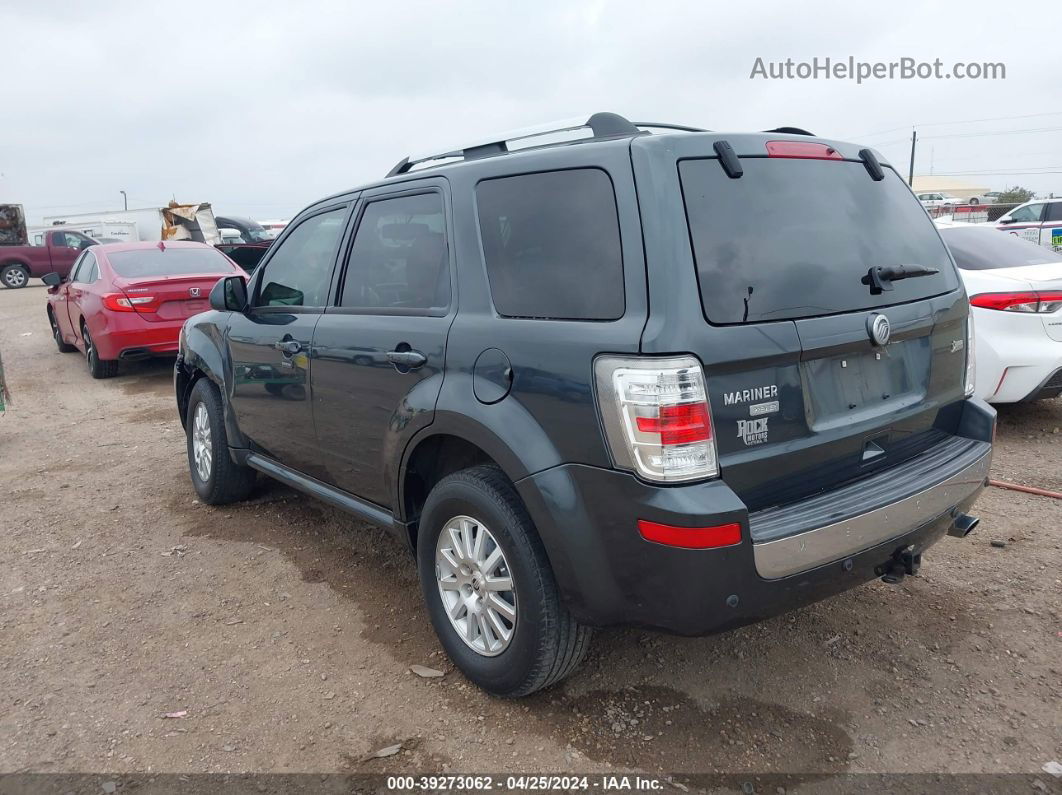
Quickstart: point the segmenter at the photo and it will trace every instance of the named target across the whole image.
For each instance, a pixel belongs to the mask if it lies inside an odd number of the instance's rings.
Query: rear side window
[[[234,272],[234,267],[223,254],[212,247],[207,246],[190,248],[180,247],[167,247],[160,249],[157,245],[149,248],[112,252],[106,256],[112,268],[118,276],[128,278],[201,274],[209,274]]]
[[[309,217],[303,221],[275,246],[272,256],[264,266],[265,270],[260,281],[261,286],[257,306],[296,306],[323,307],[326,303],[340,239],[344,228],[348,208],[342,207]]]
[[[678,165],[704,312],[710,323],[734,324],[802,318],[863,310],[926,298],[956,289],[958,280],[946,249],[923,208],[892,169],[886,167],[884,181],[874,182],[861,162],[743,157],[744,176],[731,180],[715,159],[684,160]],[[919,264],[939,269],[939,274],[893,282],[893,290],[874,296],[861,280],[872,266]]]
[[[1062,202],[1054,202],[1048,205],[1045,221],[1052,222],[1062,221]]]
[[[432,192],[375,201],[367,205],[360,221],[351,250],[341,298],[341,306],[365,309],[393,309],[442,310],[449,305],[451,296],[445,219],[441,193]]]
[[[597,168],[538,173],[487,180],[477,186],[477,206],[486,267],[495,308],[502,315],[510,317],[585,320],[611,320],[620,318],[625,310],[622,257],[615,195],[609,175]]]
[[[1051,263],[1062,263],[1062,256],[1046,248],[1011,234],[994,229],[954,227],[942,229],[941,234],[952,254],[958,267],[965,270],[999,269]]]

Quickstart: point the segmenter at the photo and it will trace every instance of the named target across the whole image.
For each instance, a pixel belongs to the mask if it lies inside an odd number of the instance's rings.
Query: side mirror
[[[1004,218],[997,219],[997,223],[1004,225],[1010,224],[1015,222],[1015,219],[1009,218],[1004,217]]]
[[[220,279],[211,290],[209,297],[210,307],[218,311],[242,312],[246,309],[248,301],[246,282],[241,276],[231,276]]]
[[[62,277],[56,272],[50,272],[41,277],[43,282],[50,288],[57,288],[63,281]]]

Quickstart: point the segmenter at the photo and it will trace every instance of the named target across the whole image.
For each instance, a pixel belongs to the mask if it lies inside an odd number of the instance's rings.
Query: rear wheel
[[[113,377],[118,374],[118,360],[105,360],[100,358],[98,351],[92,340],[87,324],[82,323],[82,335],[85,345],[89,371],[92,377],[96,379],[101,379]]]
[[[76,351],[76,347],[67,343],[63,339],[62,334],[52,311],[48,309],[48,317],[52,332],[53,338],[60,353],[68,353]]]
[[[434,629],[452,661],[472,682],[492,694],[505,697],[524,696],[562,680],[578,666],[590,645],[591,629],[579,625],[563,605],[550,565],[532,522],[509,480],[494,466],[478,466],[443,478],[429,494],[419,523],[417,557],[422,589]]]
[[[253,469],[238,464],[232,460],[229,451],[220,391],[208,378],[200,378],[193,387],[189,400],[186,417],[187,452],[191,478],[194,487],[201,500],[205,503],[214,505],[231,503],[246,498],[254,486],[256,474]]]
[[[968,202],[972,205],[978,205],[979,203],[979,199],[975,198],[971,198]]]
[[[15,289],[22,288],[27,285],[29,278],[29,272],[23,265],[12,264],[0,268],[0,281],[6,288]]]

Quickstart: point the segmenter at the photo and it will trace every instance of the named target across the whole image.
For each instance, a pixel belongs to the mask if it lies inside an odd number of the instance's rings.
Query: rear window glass
[[[678,164],[705,317],[712,323],[729,324],[802,318],[869,309],[925,298],[955,289],[958,282],[946,250],[922,206],[892,169],[886,168],[884,181],[874,182],[862,163],[764,157],[742,159],[744,176],[730,180],[715,159],[684,160]],[[893,282],[893,289],[875,297],[861,280],[872,266],[918,264],[940,269],[939,274]]]
[[[107,253],[107,258],[116,274],[128,278],[228,272],[235,272],[237,268],[223,255],[211,247],[195,248],[184,248],[168,247],[163,250],[156,247]]]
[[[1008,268],[1049,263],[1062,263],[1062,256],[1044,247],[1023,239],[1015,235],[993,229],[956,227],[941,229],[941,234],[952,254],[958,267],[965,270],[975,270]]]
[[[613,320],[624,315],[624,292],[621,248],[614,190],[607,173],[594,168],[531,174],[487,180],[477,186],[477,203],[485,259],[494,306],[501,315],[512,317],[585,320]]]

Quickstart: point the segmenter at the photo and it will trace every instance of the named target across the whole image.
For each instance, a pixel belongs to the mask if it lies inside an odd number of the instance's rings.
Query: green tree
[[[1021,204],[1034,198],[1035,195],[1033,191],[1018,186],[1005,189],[997,199],[997,203],[1002,204]]]

